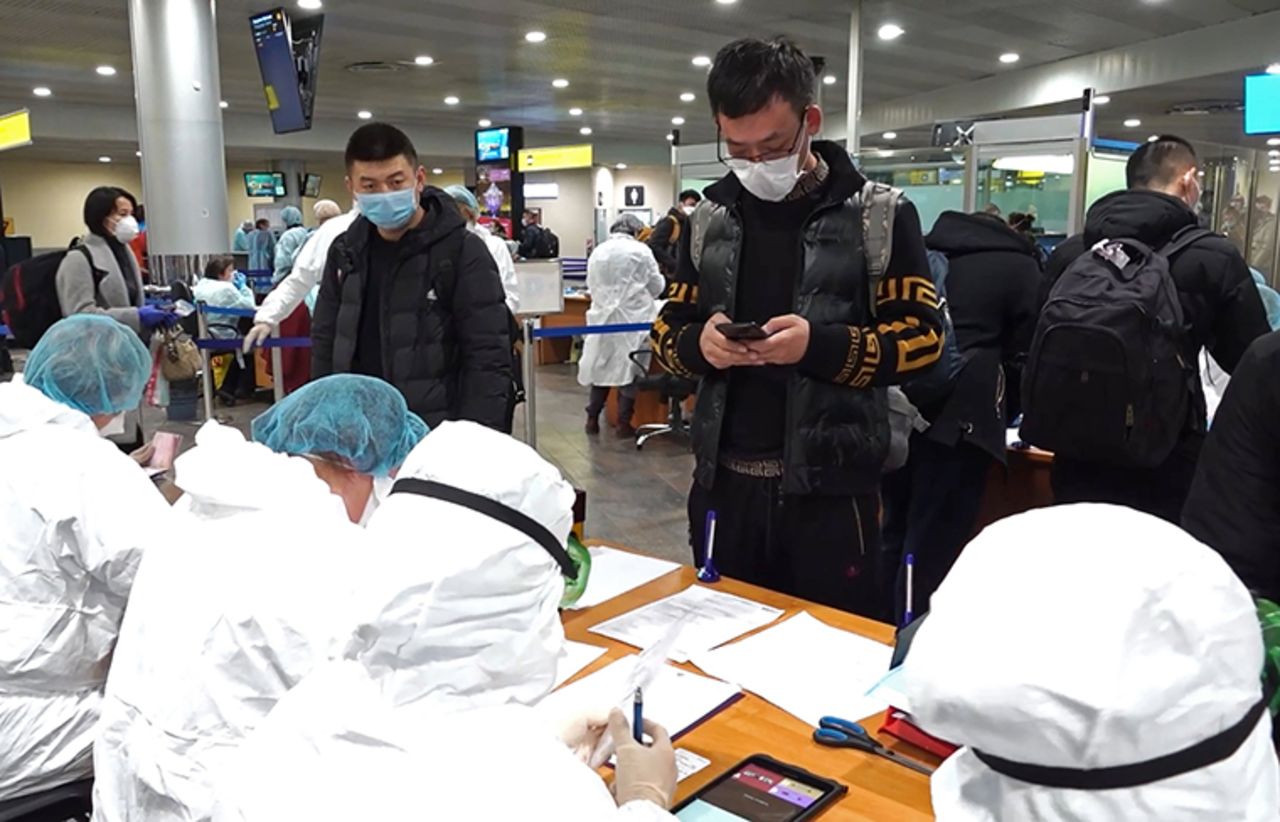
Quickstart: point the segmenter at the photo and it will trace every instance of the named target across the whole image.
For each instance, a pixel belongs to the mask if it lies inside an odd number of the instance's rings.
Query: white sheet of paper
[[[867,696],[884,702],[892,707],[909,714],[911,710],[909,698],[906,693],[904,679],[903,666],[900,665],[890,671],[878,682],[868,690]]]
[[[651,647],[676,622],[683,619],[686,623],[667,658],[678,662],[687,661],[691,655],[708,650],[771,622],[783,614],[783,610],[707,587],[694,585],[676,594],[651,603],[594,626],[589,631],[640,648]]]
[[[558,688],[605,653],[607,649],[597,646],[570,640],[566,640],[559,656],[557,666],[557,674],[553,689]]]
[[[741,692],[737,686],[663,663],[647,687],[643,687],[643,716],[663,726],[673,738],[677,736]],[[637,655],[629,655],[544,697],[538,709],[549,709],[553,715],[569,715],[585,713],[605,713],[614,707],[619,707],[631,722],[634,687],[628,687],[641,658]]]
[[[582,597],[571,609],[576,610],[592,607],[639,587],[681,566],[677,563],[602,546],[593,546],[589,548],[592,562],[587,588]]]
[[[810,725],[817,726],[821,717],[831,715],[857,722],[888,707],[884,700],[866,696],[869,689],[882,679],[889,667],[892,655],[890,646],[830,626],[804,612],[740,642],[697,655],[691,661],[708,674],[738,684]]]
[[[1006,443],[1007,447],[1012,447],[1021,441],[1020,430],[1019,428],[1008,428],[1006,431]]]
[[[676,748],[675,753],[677,772],[677,782],[682,781],[711,765],[711,760],[683,748]]]

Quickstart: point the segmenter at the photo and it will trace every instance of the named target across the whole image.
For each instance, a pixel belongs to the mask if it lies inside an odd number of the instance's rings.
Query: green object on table
[[[1280,715],[1280,605],[1264,598],[1256,598],[1256,605],[1264,642],[1264,668],[1262,674],[1265,689],[1269,686],[1274,692],[1269,705],[1269,710],[1273,717]]]
[[[577,538],[574,534],[570,533],[566,547],[569,555],[578,572],[574,579],[565,578],[565,589],[560,604],[561,608],[571,607],[578,601],[586,590],[590,573],[592,560],[589,551]]]

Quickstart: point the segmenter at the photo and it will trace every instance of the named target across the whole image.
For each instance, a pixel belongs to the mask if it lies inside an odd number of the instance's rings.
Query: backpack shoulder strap
[[[691,234],[690,238],[691,242],[690,247],[691,259],[696,269],[700,270],[701,266],[702,251],[705,244],[706,234],[712,220],[714,207],[710,200],[703,200],[695,209],[689,220]]]
[[[679,243],[682,227],[679,219],[672,215],[668,215],[668,219],[672,220],[672,230],[670,238],[670,244],[674,245]]]
[[[1159,253],[1171,260],[1176,256],[1201,240],[1210,237],[1217,236],[1213,231],[1196,226],[1189,226],[1176,233],[1169,243],[1159,249]]]
[[[867,264],[870,311],[874,315],[879,285],[889,267],[892,255],[893,229],[897,206],[903,195],[901,191],[890,186],[868,180],[861,191],[852,198],[852,203],[860,209],[863,235],[863,243]]]

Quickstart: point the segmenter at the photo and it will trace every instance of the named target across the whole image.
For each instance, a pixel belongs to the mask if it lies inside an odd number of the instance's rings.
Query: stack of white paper
[[[605,648],[570,640],[566,640],[558,658],[557,673],[553,688],[558,688],[605,653]]]
[[[888,708],[885,700],[865,695],[887,672],[893,654],[890,646],[829,626],[806,613],[800,613],[791,619],[732,645],[697,655],[691,660],[703,671],[739,685],[816,728],[821,717],[829,715],[857,721]]]
[[[703,586],[692,586],[679,593],[651,603],[594,626],[589,631],[640,648],[650,647],[668,632],[672,625],[683,620],[684,626],[667,657],[678,662],[686,662],[691,655],[708,650],[771,622],[783,614],[783,610]]]
[[[575,610],[592,607],[639,587],[680,567],[678,563],[602,546],[593,546],[588,549],[593,560],[586,590],[576,604],[571,607]]]

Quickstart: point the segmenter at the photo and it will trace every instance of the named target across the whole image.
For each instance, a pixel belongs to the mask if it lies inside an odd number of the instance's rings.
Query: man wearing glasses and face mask
[[[708,77],[708,96],[721,139],[721,157],[731,172],[708,189],[681,241],[679,269],[652,334],[653,349],[669,372],[701,380],[693,434],[697,465],[689,503],[693,558],[702,563],[709,510],[717,513],[715,562],[724,574],[877,618],[890,618],[892,569],[880,567],[877,491],[889,437],[884,387],[926,371],[938,360],[942,342],[941,321],[916,209],[900,200],[894,219],[890,262],[874,296],[863,241],[863,214],[857,201],[866,182],[840,145],[815,139],[824,115],[814,103],[815,76],[811,60],[789,41],[745,39],[722,48]],[[726,323],[759,325],[742,336],[742,329],[721,330]]]
[[[346,147],[347,185],[361,214],[346,232],[332,242],[312,320],[312,379],[346,371],[381,378],[400,390],[412,411],[433,427],[447,419],[471,420],[509,433],[507,409],[511,385],[512,360],[504,292],[494,259],[481,239],[470,232],[448,193],[426,184],[426,173],[408,136],[393,126],[375,122],[355,130]]]

